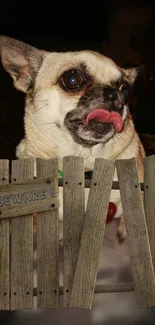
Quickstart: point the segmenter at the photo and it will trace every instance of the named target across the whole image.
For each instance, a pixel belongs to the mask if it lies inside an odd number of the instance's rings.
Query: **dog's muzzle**
[[[99,86],[90,89],[81,97],[77,106],[75,110],[69,112],[66,117],[65,122],[66,125],[72,134],[73,134],[76,141],[79,142],[78,138],[82,139],[86,142],[90,141],[95,142],[105,142],[109,140],[115,133],[119,133],[123,131],[124,125],[124,118],[127,116],[124,113],[124,105],[126,104],[127,100],[124,92],[118,89],[107,86]]]

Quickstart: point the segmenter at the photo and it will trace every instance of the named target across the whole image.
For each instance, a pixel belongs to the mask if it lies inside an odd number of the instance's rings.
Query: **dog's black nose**
[[[119,99],[119,96],[117,92],[113,92],[109,94],[109,98],[111,101],[115,101]]]
[[[124,105],[126,101],[124,93],[118,90],[114,90],[110,93],[109,94],[109,101],[112,102],[110,103],[116,107],[114,108],[119,108],[123,106],[121,105]]]
[[[115,89],[111,87],[104,87],[103,89],[103,93],[104,99],[105,101],[109,101],[117,106],[117,104],[122,103],[124,102],[125,98],[124,93],[117,89]]]
[[[109,111],[119,111],[121,112],[125,103],[125,96],[123,92],[118,89],[110,87],[106,87],[102,88],[102,91],[104,103]]]

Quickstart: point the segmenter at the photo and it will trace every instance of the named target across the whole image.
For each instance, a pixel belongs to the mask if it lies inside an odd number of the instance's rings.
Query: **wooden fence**
[[[146,307],[155,306],[155,276],[154,272],[155,260],[155,185],[154,177],[155,173],[155,156],[148,156],[144,162],[145,171],[144,184],[139,183],[135,159],[119,160],[115,163],[111,161],[96,158],[92,179],[85,181],[83,159],[78,157],[65,157],[63,163],[63,179],[58,179],[58,163],[56,159],[46,160],[36,159],[18,160],[12,161],[11,180],[9,176],[9,161],[0,159],[0,310],[12,310],[33,308],[34,296],[37,296],[37,308],[59,308],[59,296],[63,294],[64,307],[70,307],[91,309],[94,292],[110,292],[135,291],[140,307]],[[133,277],[133,283],[125,283],[96,286],[96,278],[100,252],[102,245],[108,206],[111,188],[120,189],[121,196],[127,231],[127,237]],[[59,227],[58,223],[59,209],[58,184],[63,187],[63,207],[64,263],[63,288],[59,286]],[[34,239],[33,214],[38,211],[36,235],[37,239],[37,249]],[[85,187],[90,187],[88,202],[85,212]],[[118,183],[113,181],[115,166],[118,174]],[[37,287],[34,287],[34,268],[37,274]],[[34,250],[37,250],[37,266],[34,263]],[[144,191],[144,208],[141,192]]]

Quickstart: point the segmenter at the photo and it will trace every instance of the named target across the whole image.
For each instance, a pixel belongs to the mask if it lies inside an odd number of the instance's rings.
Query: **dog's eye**
[[[71,71],[66,71],[61,77],[61,84],[64,89],[68,91],[79,91],[86,83],[86,79],[82,72],[75,70],[69,70]]]

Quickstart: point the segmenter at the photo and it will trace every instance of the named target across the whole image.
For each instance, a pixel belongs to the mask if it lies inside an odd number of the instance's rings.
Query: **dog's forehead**
[[[96,52],[90,51],[87,51],[79,53],[79,60],[84,61],[87,67],[90,72],[98,81],[105,82],[105,83],[119,79],[121,76],[122,75],[121,70],[111,59],[103,55]]]
[[[120,79],[122,75],[121,69],[109,58],[103,55],[96,52],[90,51],[81,51],[79,52],[55,53],[47,53],[44,60],[38,76],[38,83],[44,83],[44,87],[49,84],[52,85],[58,78],[63,72],[73,68],[78,69],[83,65],[87,71],[95,80],[97,82],[105,84],[109,84]]]

